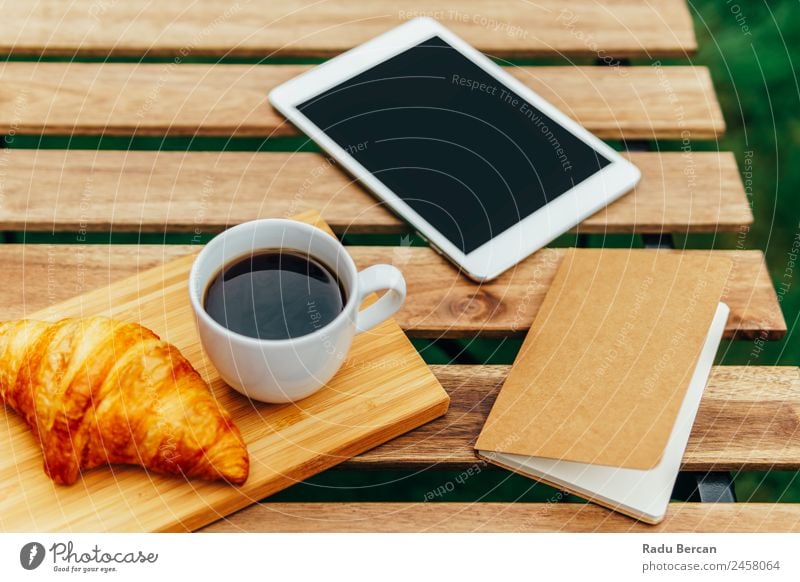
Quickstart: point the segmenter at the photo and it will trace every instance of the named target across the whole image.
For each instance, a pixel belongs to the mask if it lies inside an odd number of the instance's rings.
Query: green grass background
[[[704,0],[690,2],[695,12],[695,28],[700,49],[694,62],[710,68],[728,128],[718,149],[734,151],[742,171],[748,163],[752,170],[752,205],[755,223],[746,235],[724,234],[713,244],[722,248],[736,248],[741,241],[746,248],[764,250],[788,328],[787,336],[781,341],[769,342],[761,353],[754,352],[752,342],[731,342],[724,351],[723,362],[727,364],[800,365],[800,342],[795,330],[800,309],[800,262],[793,270],[789,254],[793,241],[800,233],[800,206],[797,195],[800,184],[800,124],[797,67],[800,60],[800,4],[795,0],[772,2],[731,2]],[[794,472],[768,472],[735,475],[739,500],[800,502],[800,484]],[[698,237],[689,237],[689,245],[700,246]]]
[[[800,203],[797,195],[800,185],[800,126],[797,67],[800,56],[800,5],[797,0],[784,0],[771,3],[716,0],[690,0],[700,50],[695,58],[663,60],[664,64],[692,64],[709,66],[729,130],[719,142],[693,143],[693,148],[734,151],[741,168],[752,165],[751,200],[756,223],[748,232],[677,236],[675,245],[693,248],[743,248],[764,250],[790,332],[783,340],[770,342],[757,354],[751,341],[725,342],[718,359],[725,364],[800,365],[800,341],[794,332],[800,308],[800,263],[792,273],[788,252],[800,229]],[[470,472],[429,470],[419,473],[377,471],[359,472],[331,470],[272,497],[276,500],[471,501],[580,501],[545,486],[495,468],[477,465]],[[208,150],[315,150],[300,137],[276,140],[200,138],[100,138],[17,136],[7,144],[11,147]],[[520,344],[519,340],[470,340],[450,341],[413,341],[429,363],[511,363]],[[800,483],[795,472],[774,471],[763,473],[745,472],[734,476],[739,500],[800,502]],[[89,243],[189,243],[187,236],[157,233],[90,234]],[[73,233],[6,233],[7,242],[75,242]],[[639,238],[618,235],[590,237],[590,246],[640,246]],[[367,238],[351,237],[347,243],[398,244],[399,237]],[[682,476],[675,498],[688,498],[692,492],[691,482]],[[674,150],[680,144],[662,142],[650,144],[653,149]],[[575,245],[575,237],[565,236],[555,244]],[[214,60],[186,58],[184,62],[210,62]],[[638,59],[632,64],[647,65],[653,61]],[[256,62],[248,59],[229,59],[225,62]],[[544,64],[541,60],[515,64]],[[549,59],[546,64],[566,64]]]

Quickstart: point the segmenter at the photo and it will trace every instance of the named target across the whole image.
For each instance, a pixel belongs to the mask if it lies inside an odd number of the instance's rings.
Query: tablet
[[[416,18],[275,88],[269,95],[271,103],[397,214],[410,223],[433,248],[455,262],[472,280],[489,281],[634,187],[641,175],[638,170],[618,153],[432,18]]]

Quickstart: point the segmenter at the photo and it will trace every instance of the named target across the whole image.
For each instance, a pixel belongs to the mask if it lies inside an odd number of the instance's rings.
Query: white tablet
[[[430,244],[479,282],[495,277],[634,187],[641,175],[637,169],[612,149],[433,19],[418,17],[279,86],[270,93],[270,102],[396,213],[409,222]]]

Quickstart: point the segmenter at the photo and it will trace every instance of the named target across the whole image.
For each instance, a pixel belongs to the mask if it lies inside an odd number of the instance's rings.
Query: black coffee
[[[341,313],[346,303],[346,296],[339,281],[330,269],[318,261],[304,254],[279,250],[265,250],[233,261],[224,267],[212,280],[206,291],[204,306],[209,315],[220,324],[239,334],[261,339],[287,339],[306,335],[328,324]]]

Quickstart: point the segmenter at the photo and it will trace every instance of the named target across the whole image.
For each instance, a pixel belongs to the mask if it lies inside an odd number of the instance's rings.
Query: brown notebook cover
[[[475,449],[636,469],[653,469],[662,456],[728,278],[731,262],[705,253],[642,252],[625,249],[569,249],[561,265],[479,437]]]

